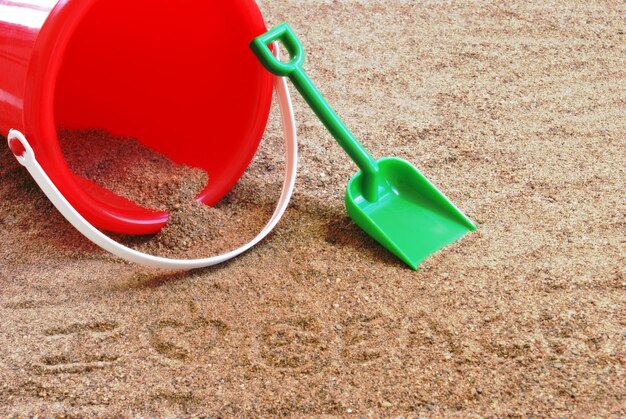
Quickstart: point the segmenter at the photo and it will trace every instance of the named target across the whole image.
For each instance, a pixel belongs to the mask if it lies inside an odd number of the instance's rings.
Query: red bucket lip
[[[88,0],[82,1],[60,0],[52,10],[37,36],[27,74],[23,105],[22,125],[25,129],[25,136],[36,140],[33,147],[43,168],[56,167],[54,171],[46,170],[61,192],[83,216],[96,226],[110,231],[127,234],[150,234],[158,232],[167,222],[169,217],[167,212],[151,210],[127,203],[124,205],[116,204],[111,195],[92,194],[86,189],[84,181],[79,182],[68,166],[62,153],[56,133],[56,125],[54,107],[56,82],[68,44],[81,21],[95,3],[103,0]],[[231,175],[214,179],[211,190],[207,186],[196,199],[208,204],[215,204],[228,192],[241,176],[256,152],[256,146],[241,161],[240,167],[234,167]],[[257,146],[264,131],[271,102],[271,83],[265,102],[259,112],[266,114],[257,125],[258,137]],[[259,19],[264,21],[257,8]],[[256,7],[256,2],[249,2]]]

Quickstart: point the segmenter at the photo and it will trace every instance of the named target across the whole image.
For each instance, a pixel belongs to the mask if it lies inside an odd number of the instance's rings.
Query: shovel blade
[[[377,162],[388,187],[380,188],[380,196],[376,202],[368,202],[363,196],[361,182],[362,172],[358,173],[350,180],[346,194],[346,206],[350,216],[363,230],[412,268],[417,269],[418,265],[427,257],[445,246],[454,242],[470,231],[476,230],[476,226],[423,175],[407,161],[396,158],[383,158]]]

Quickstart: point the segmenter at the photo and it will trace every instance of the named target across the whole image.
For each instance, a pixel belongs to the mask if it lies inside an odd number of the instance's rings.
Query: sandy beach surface
[[[416,273],[406,267],[357,228],[346,215],[343,204],[344,187],[356,169],[301,99],[295,96],[301,157],[295,196],[286,215],[273,234],[253,250],[223,266],[192,272],[166,272],[124,263],[91,245],[59,215],[5,146],[0,150],[0,417],[9,416],[287,416],[626,417],[626,173],[626,5],[619,1],[488,2],[291,0],[262,2],[268,26],[289,20],[308,51],[306,69],[334,107],[374,156],[396,155],[413,163],[480,227],[477,231],[428,258]],[[240,222],[224,221],[215,240],[239,236],[237,228],[261,228],[279,192],[284,160],[276,105],[254,163],[222,207]],[[141,248],[199,255],[218,249],[205,241],[159,246],[149,239],[121,239]]]

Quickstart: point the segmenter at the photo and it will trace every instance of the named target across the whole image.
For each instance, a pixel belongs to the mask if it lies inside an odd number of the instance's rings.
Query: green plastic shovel
[[[331,108],[309,78],[302,66],[305,58],[303,47],[288,24],[284,23],[258,37],[251,44],[251,48],[264,66],[275,75],[289,78],[332,135],[361,170],[349,181],[345,201],[349,215],[363,230],[414,269],[429,255],[464,236],[467,232],[476,230],[476,226],[423,175],[407,161],[398,158],[386,157],[377,161],[368,153]],[[283,62],[276,58],[267,45],[280,40],[290,54],[291,62]]]

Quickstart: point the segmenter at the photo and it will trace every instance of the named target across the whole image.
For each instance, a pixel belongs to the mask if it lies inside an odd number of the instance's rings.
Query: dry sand
[[[271,25],[288,19],[308,49],[307,69],[337,110],[376,156],[394,154],[412,161],[480,226],[478,231],[429,258],[417,273],[409,270],[361,232],[348,220],[342,205],[343,188],[355,168],[298,97],[295,101],[301,142],[301,168],[294,201],[275,233],[252,251],[223,266],[189,273],[166,273],[123,263],[95,248],[61,218],[5,148],[0,148],[0,415],[251,416],[263,415],[454,416],[626,416],[625,144],[626,122],[626,40],[623,2],[456,3],[409,1],[272,1],[262,6]],[[281,135],[275,111],[256,161],[224,205],[248,200],[255,215],[270,211],[282,179]]]

